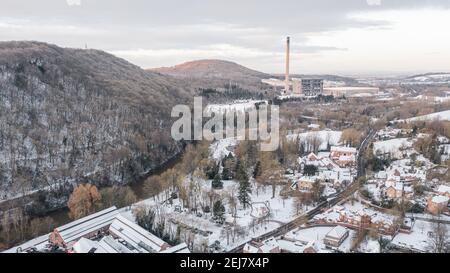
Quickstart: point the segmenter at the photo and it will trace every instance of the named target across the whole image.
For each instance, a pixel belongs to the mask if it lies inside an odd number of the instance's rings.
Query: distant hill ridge
[[[228,79],[238,78],[243,76],[250,77],[255,77],[261,79],[268,77],[271,75],[250,69],[234,62],[222,60],[214,59],[206,59],[202,60],[191,61],[180,64],[170,67],[163,67],[159,68],[149,69],[149,71],[155,71],[163,74],[167,74],[176,76],[193,77],[220,78],[230,78]]]
[[[261,83],[261,79],[276,78],[283,79],[285,74],[272,74],[260,72],[230,61],[213,59],[205,59],[203,60],[199,60],[187,62],[170,67],[164,67],[149,69],[147,70],[151,72],[155,72],[180,78],[188,78],[195,81],[200,85],[211,87],[221,87],[230,82],[238,84],[248,89],[262,90],[263,89],[270,89],[270,87]],[[332,75],[304,75],[292,74],[291,77],[309,77],[322,78],[331,81],[341,81],[347,84],[357,84],[356,80],[352,78]]]
[[[419,77],[421,77],[436,76],[443,75],[450,76],[450,72],[430,72],[428,73],[420,74],[409,76],[405,79],[411,79]]]

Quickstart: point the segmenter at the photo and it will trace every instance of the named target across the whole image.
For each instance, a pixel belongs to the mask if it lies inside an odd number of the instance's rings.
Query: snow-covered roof
[[[50,234],[46,234],[41,236],[40,236],[24,243],[18,246],[16,246],[7,250],[3,251],[3,253],[16,253],[21,250],[22,252],[34,247],[46,245],[44,244],[48,243],[49,237]]]
[[[190,252],[188,248],[186,243],[182,243],[177,245],[160,252],[161,253],[190,253]]]
[[[327,210],[326,212],[317,215],[312,219],[319,220],[325,220],[328,222],[341,222],[340,216],[345,216],[345,218],[357,221],[360,221],[361,217],[365,215],[370,216],[373,223],[381,223],[385,225],[392,225],[394,220],[392,216],[374,210],[370,208],[365,207],[362,203],[354,203],[353,205],[350,203],[346,203],[341,206],[335,206]]]
[[[94,252],[97,253],[135,253],[138,251],[133,251],[110,236],[106,236],[101,239],[98,244],[98,249]]]
[[[304,249],[306,249],[310,248],[314,249],[315,252],[319,252],[319,249],[316,243],[317,242],[312,240],[310,241],[305,245]]]
[[[339,157],[339,161],[356,161],[356,159],[354,155],[350,155],[352,156],[341,156]]]
[[[261,247],[262,252],[264,253],[268,253],[272,251],[274,249],[278,247],[279,247],[279,245],[277,241],[274,237],[272,237],[264,241],[262,246]]]
[[[302,176],[301,178],[300,176],[299,182],[302,182],[313,183],[318,179],[320,178],[317,176]]]
[[[114,219],[119,213],[116,207],[114,206],[109,208],[74,221],[60,227],[56,228],[58,233],[66,244],[67,243],[74,241],[90,233],[105,227],[111,224]]]
[[[376,172],[375,177],[381,179],[386,179],[387,177],[387,175],[386,171],[381,171],[377,173]]]
[[[246,243],[244,247],[244,251],[246,251],[248,253],[258,253],[260,248],[262,245],[261,243],[253,241],[249,241],[251,242]]]
[[[124,240],[135,248],[143,251],[150,252],[157,252],[161,251],[164,246],[168,244],[163,240],[152,234],[138,225],[132,222],[120,215],[118,215],[111,225],[109,229],[111,233],[120,238]]]
[[[317,156],[321,158],[328,158],[330,156],[330,152],[325,152],[321,151],[317,153]]]
[[[332,146],[331,148],[331,152],[339,152],[352,153],[356,153],[357,151],[357,149],[352,147],[346,147],[336,146]]]
[[[442,193],[440,194],[445,194],[450,193],[450,187],[445,185],[440,185],[437,190],[437,192]]]
[[[257,253],[260,251],[263,253],[269,253],[274,249],[280,246],[277,240],[273,237],[270,238],[262,242],[252,241],[248,242],[244,247],[244,250],[248,253]]]
[[[394,188],[399,191],[402,191],[403,189],[404,184],[401,182],[396,182]]]
[[[320,158],[314,153],[312,152],[307,156],[308,160],[317,160]]]
[[[404,187],[404,192],[406,193],[410,193],[414,192],[414,190],[412,186],[408,186]]]
[[[432,202],[435,203],[439,204],[444,203],[448,203],[449,199],[449,197],[440,195],[439,195],[432,197]]]
[[[81,238],[73,245],[73,249],[75,253],[88,253],[92,250],[94,249],[95,251],[98,247],[98,242],[90,240],[86,238]]]
[[[327,233],[326,237],[330,237],[332,238],[339,239],[343,237],[348,232],[346,228],[338,225],[332,229]]]
[[[320,125],[318,124],[312,124],[308,125],[308,128],[315,129],[319,129],[320,127]]]

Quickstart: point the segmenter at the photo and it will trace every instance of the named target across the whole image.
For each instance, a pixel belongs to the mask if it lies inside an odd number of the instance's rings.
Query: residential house
[[[408,198],[408,199],[412,197],[414,192],[412,187],[410,186],[404,186],[404,183],[400,182],[396,182],[395,184],[389,183],[387,188],[385,188],[385,195],[389,198],[391,199]]]
[[[437,196],[430,197],[428,198],[427,203],[427,209],[431,214],[438,215],[438,214],[448,212],[448,209],[449,197],[444,195],[435,195]]]
[[[332,247],[339,247],[344,240],[348,237],[349,233],[349,231],[344,227],[338,225],[329,231],[324,238],[324,241],[325,245]]]
[[[249,242],[244,246],[243,253],[279,253],[281,252],[280,247],[278,243],[274,237],[272,237],[262,242],[252,241]]]
[[[307,191],[313,190],[312,189],[314,184],[318,178],[315,176],[310,177],[304,176],[299,179],[297,184],[298,186],[298,190]]]
[[[351,167],[356,165],[356,160],[357,150],[356,148],[348,147],[344,147],[332,146],[331,148],[330,157],[335,163],[341,167]]]
[[[318,249],[317,245],[315,241],[311,241],[306,245],[305,246],[303,250],[303,253],[318,253],[319,251],[319,247]]]

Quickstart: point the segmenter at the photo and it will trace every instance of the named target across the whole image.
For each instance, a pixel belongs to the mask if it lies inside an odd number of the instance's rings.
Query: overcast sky
[[[295,73],[335,73],[349,75],[390,74],[450,71],[450,0],[307,0],[127,0],[0,0],[0,40],[37,40],[56,44],[62,46],[83,48],[86,43],[89,48],[101,49],[122,57],[144,68],[174,65],[183,62],[198,59],[222,59],[234,61],[257,70],[277,73],[283,71],[285,37],[289,35],[292,40],[292,51],[291,70]]]

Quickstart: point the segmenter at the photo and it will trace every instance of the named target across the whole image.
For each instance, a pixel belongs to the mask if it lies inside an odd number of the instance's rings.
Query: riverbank
[[[151,170],[138,178],[133,182],[128,185],[134,193],[139,201],[149,198],[144,189],[145,181],[149,178],[153,176],[162,174],[163,172],[176,166],[182,160],[184,153],[186,145],[183,143],[181,150],[176,154],[167,160],[158,167]],[[69,210],[67,206],[65,206],[49,211],[42,216],[34,216],[30,217],[30,221],[34,219],[45,217],[49,217],[52,221],[55,227],[63,225],[68,223],[73,220],[69,217]],[[0,211],[4,213],[15,210],[20,207],[24,207],[24,205],[38,198],[38,192],[28,195],[9,200],[0,203]],[[29,240],[31,238],[25,238],[23,241]],[[106,186],[101,189],[107,188]]]

